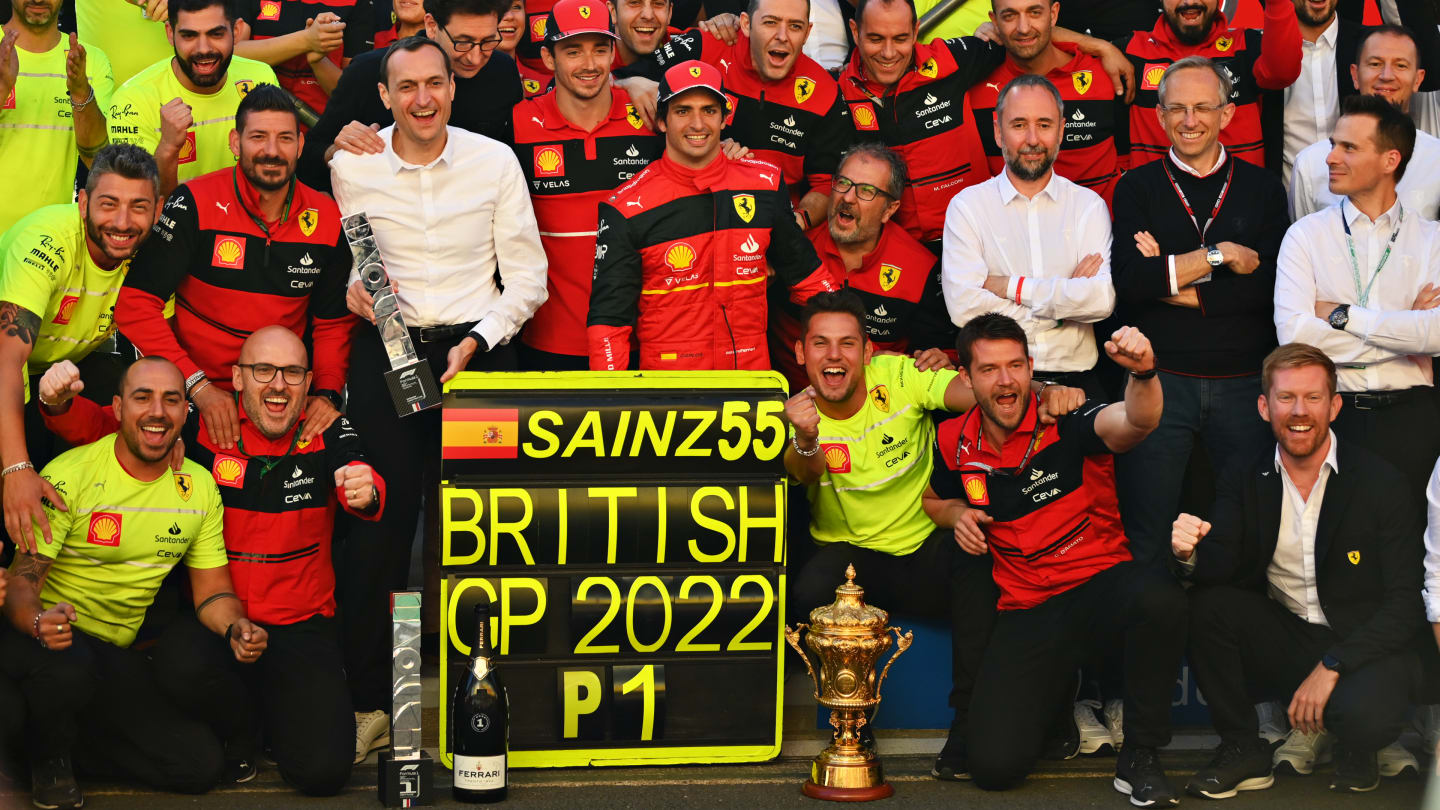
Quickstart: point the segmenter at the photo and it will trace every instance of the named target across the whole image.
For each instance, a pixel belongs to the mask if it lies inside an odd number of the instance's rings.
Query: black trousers
[[[788,611],[793,621],[807,621],[810,610],[835,601],[835,589],[845,582],[846,565],[855,565],[857,583],[865,589],[865,602],[892,612],[947,619],[952,629],[952,689],[948,700],[956,710],[957,728],[964,725],[980,661],[993,624],[998,593],[991,576],[989,557],[974,557],[958,548],[951,529],[940,529],[930,535],[919,549],[907,555],[897,556],[845,543],[820,545],[803,565],[791,585]]]
[[[1226,741],[1254,740],[1258,735],[1258,722],[1253,706],[1256,700],[1270,694],[1288,697],[1311,672],[1338,637],[1330,628],[1304,621],[1264,593],[1228,586],[1199,586],[1189,592],[1191,622],[1189,660],[1219,736]],[[1340,677],[1325,708],[1324,723],[1347,747],[1361,751],[1376,751],[1398,738],[1419,674],[1419,658],[1407,650],[1377,660]]]
[[[1125,744],[1160,747],[1170,742],[1170,701],[1185,644],[1186,600],[1181,586],[1166,570],[1128,560],[1102,572],[1085,583],[1053,597],[1030,609],[1000,611],[981,665],[970,712],[968,755],[971,774],[977,786],[989,790],[1005,789],[1018,783],[1032,770],[1057,715],[1072,697],[1076,670],[1092,648],[1118,629],[1124,636]]]
[[[0,783],[8,775],[14,777],[20,773],[20,760],[23,750],[24,731],[27,713],[24,699],[18,686],[5,674],[0,673]]]
[[[254,664],[242,664],[235,660],[230,645],[190,615],[173,623],[161,637],[154,654],[156,669],[176,703],[189,716],[205,722],[224,741],[231,757],[253,758],[257,744],[263,736],[284,780],[305,794],[321,796],[337,794],[348,781],[353,763],[355,726],[334,619],[318,616],[292,625],[263,625],[269,634],[268,647]]]
[[[391,368],[377,330],[362,326],[355,332],[350,363],[347,414],[362,437],[369,462],[387,482],[387,502],[382,520],[374,522],[348,518],[334,552],[337,575],[336,596],[340,608],[341,642],[354,707],[358,711],[389,710],[392,687],[389,592],[407,587],[412,542],[423,496],[428,498],[424,538],[428,547],[438,541],[438,492],[440,463],[441,412],[438,408],[400,418],[397,414],[382,375]],[[508,344],[474,356],[466,369],[473,371],[515,371],[515,350]],[[437,382],[447,366],[447,352],[464,337],[422,344],[411,330],[416,351],[429,362]],[[438,595],[438,583],[433,589],[427,581],[426,593]]]
[[[1412,504],[1420,515],[1424,515],[1426,504],[1425,490],[1440,452],[1440,404],[1433,388],[1417,387],[1405,391],[1384,393],[1395,397],[1399,401],[1379,407],[1365,407],[1364,395],[1342,394],[1343,405],[1333,424],[1335,434],[1370,450],[1385,459],[1399,470],[1412,485]]]
[[[74,629],[72,647],[57,651],[46,650],[8,625],[0,628],[0,671],[21,689],[28,713],[26,748],[32,759],[72,755],[80,771],[93,775],[134,779],[156,789],[185,793],[204,793],[218,782],[225,763],[220,740],[203,724],[187,718],[169,697],[174,685],[159,679],[151,662],[140,650],[120,648]]]

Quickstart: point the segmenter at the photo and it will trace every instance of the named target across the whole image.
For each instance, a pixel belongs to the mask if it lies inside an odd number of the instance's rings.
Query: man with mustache
[[[1296,81],[1286,89],[1284,105],[1269,105],[1262,112],[1268,132],[1283,120],[1283,150],[1284,180],[1289,186],[1297,154],[1311,145],[1328,137],[1339,115],[1339,104],[1342,99],[1358,92],[1367,93],[1355,76],[1356,68],[1366,68],[1366,61],[1361,51],[1364,41],[1378,28],[1369,28],[1336,13],[1340,0],[1294,0],[1302,41],[1302,69]],[[1440,74],[1430,77],[1419,69],[1420,63],[1433,64],[1440,61],[1440,37],[1434,4],[1423,0],[1402,0],[1397,3],[1400,20],[1414,34],[1406,33],[1416,46],[1416,58],[1409,63],[1410,72],[1417,72],[1426,92],[1440,89]],[[1267,156],[1267,164],[1273,165],[1273,156]],[[1267,148],[1277,145],[1267,140]]]
[[[105,113],[114,89],[110,61],[104,51],[80,43],[74,34],[63,35],[58,28],[61,0],[11,0],[11,16],[0,31],[0,176],[25,179],[25,183],[12,183],[0,203],[0,235],[25,215],[42,206],[69,202],[73,199],[77,161],[83,160],[87,168],[106,141]]]
[[[378,520],[384,508],[386,483],[365,461],[356,432],[342,416],[312,441],[299,442],[311,372],[303,341],[282,326],[268,326],[253,333],[243,344],[231,377],[241,404],[241,440],[236,449],[224,451],[193,412],[183,429],[185,456],[214,474],[225,507],[224,536],[235,593],[250,619],[268,632],[269,644],[266,656],[252,668],[237,666],[207,634],[197,617],[183,616],[166,629],[154,661],[171,686],[170,695],[185,712],[216,730],[234,767],[232,781],[247,781],[255,775],[257,741],[263,736],[283,779],[307,795],[333,795],[344,786],[351,772],[355,726],[338,639],[331,544],[337,506],[363,520]],[[53,365],[41,381],[47,425],[73,444],[87,442],[116,428],[114,412],[77,393],[86,387],[73,364]]]
[[[27,738],[34,804],[50,808],[79,808],[84,802],[73,767],[122,775],[161,790],[203,794],[219,781],[228,763],[221,743],[205,725],[186,718],[170,699],[171,685],[133,643],[162,582],[178,563],[185,563],[197,618],[211,634],[221,637],[235,660],[248,665],[259,661],[267,645],[268,633],[249,619],[231,581],[222,531],[223,505],[210,471],[187,459],[174,471],[170,460],[187,412],[181,372],[165,358],[144,357],[129,366],[112,401],[119,432],[60,455],[43,470],[54,490],[68,496],[68,510],[46,504],[53,538],[32,537],[34,551],[18,553],[10,569],[5,626],[0,627],[0,670],[23,689],[31,722]]]
[[[938,530],[920,503],[930,473],[935,431],[932,413],[968,411],[975,404],[972,392],[952,368],[922,369],[906,355],[877,355],[866,331],[866,304],[852,289],[816,294],[800,313],[800,334],[791,347],[810,384],[786,402],[785,413],[793,431],[783,459],[789,475],[808,489],[811,542],[792,543],[790,611],[799,620],[814,606],[828,604],[848,565],[854,564],[870,602],[890,609],[949,619],[952,635],[952,688],[949,701],[955,711],[950,735],[932,773],[945,780],[966,779],[965,732],[974,678],[993,615],[996,593],[985,565],[958,550],[950,529]],[[1045,420],[1083,403],[1081,391],[1053,386],[1044,396]]]
[[[1036,377],[1083,389],[1094,400],[1104,396],[1095,368],[1098,358],[1092,324],[1110,316],[1116,304],[1110,276],[1111,223],[1104,200],[1095,192],[1063,177],[1054,169],[1067,129],[1064,102],[1049,77],[1024,73],[1008,83],[998,95],[991,135],[1001,147],[1006,169],[998,176],[960,191],[951,201],[947,213],[942,275],[944,292],[952,322],[960,325],[988,312],[1000,312],[1022,324],[1035,351]]]
[[[987,790],[1009,790],[1030,772],[1056,719],[1073,722],[1065,709],[1073,696],[1075,670],[1092,650],[1119,633],[1124,637],[1124,742],[1112,784],[1137,807],[1178,804],[1157,753],[1170,739],[1170,699],[1185,643],[1185,596],[1169,571],[1134,560],[1120,519],[1112,459],[1139,444],[1159,423],[1164,403],[1150,340],[1134,327],[1120,327],[1105,344],[1106,354],[1129,374],[1123,403],[1088,402],[1046,426],[1037,419],[1038,402],[1030,392],[1033,365],[1024,328],[1003,314],[985,314],[963,325],[959,336],[960,378],[973,388],[977,408],[938,427],[934,471],[924,498],[925,511],[970,555],[990,555],[999,592],[998,615],[976,677],[968,731],[968,764],[976,785]]]
[[[202,176],[179,187],[169,196],[146,248],[138,254],[115,313],[119,329],[144,355],[168,357],[186,374],[186,394],[204,418],[208,430],[223,450],[235,446],[241,428],[232,389],[232,369],[247,334],[276,323],[299,335],[309,333],[314,346],[314,385],[306,405],[308,416],[300,438],[312,440],[338,416],[354,319],[345,309],[344,294],[352,259],[334,200],[295,181],[295,164],[304,142],[292,98],[282,88],[258,84],[239,105],[229,143],[239,165]],[[166,300],[175,296],[175,318],[163,318]]]
[[[1293,0],[1265,0],[1263,29],[1232,29],[1217,0],[1164,0],[1162,15],[1151,31],[1136,31],[1116,41],[1132,63],[1140,86],[1130,109],[1128,166],[1132,169],[1163,158],[1169,146],[1162,117],[1157,116],[1159,82],[1170,64],[1190,56],[1208,57],[1229,74],[1231,93],[1224,103],[1234,103],[1236,109],[1220,139],[1227,150],[1239,159],[1280,171],[1278,150],[1267,162],[1265,142],[1281,143],[1282,131],[1261,132],[1261,106],[1265,91],[1280,91],[1294,82],[1301,69],[1301,41]]]
[[[0,473],[6,530],[20,551],[33,552],[32,523],[48,538],[52,537],[42,500],[65,509],[65,501],[36,472],[63,448],[41,424],[29,378],[41,375],[51,364],[65,360],[82,362],[115,332],[115,304],[131,266],[131,257],[149,235],[159,208],[158,177],[154,159],[138,146],[109,145],[98,152],[77,203],[46,206],[25,217],[0,238]]]
[[[153,154],[160,169],[162,194],[169,194],[177,185],[213,171],[234,166],[237,158],[228,143],[238,102],[258,83],[278,84],[276,77],[269,65],[233,55],[235,13],[231,0],[176,0],[170,4],[166,32],[174,49],[174,57],[157,62],[134,76],[113,93],[107,117],[111,142],[137,144]]]
[[[1388,25],[1369,29],[1358,42],[1358,59],[1350,66],[1351,80],[1360,94],[1381,96],[1413,119],[1413,103],[1428,74],[1421,66],[1416,36],[1403,28]],[[1407,207],[1427,219],[1440,218],[1440,140],[1417,125],[1414,150],[1405,172],[1396,186],[1396,192]],[[1323,138],[1305,147],[1296,157],[1289,188],[1290,214],[1294,221],[1340,202],[1341,196],[1330,191],[1328,157],[1333,147],[1327,130]]]
[[[1306,344],[1288,343],[1265,358],[1258,407],[1276,440],[1260,454],[1235,460],[1220,478],[1214,505],[1205,517],[1181,513],[1172,525],[1171,549],[1182,570],[1198,586],[1189,590],[1190,620],[1189,660],[1221,741],[1211,762],[1192,777],[1186,790],[1193,795],[1218,799],[1273,785],[1271,749],[1258,735],[1252,694],[1278,692],[1288,698],[1288,717],[1296,730],[1314,736],[1326,731],[1337,737],[1330,788],[1341,793],[1365,793],[1379,786],[1377,752],[1400,735],[1421,668],[1415,652],[1426,637],[1421,598],[1422,562],[1421,523],[1410,493],[1415,487],[1394,466],[1344,433],[1331,430],[1332,420],[1352,406],[1337,391],[1337,370],[1327,353]]]

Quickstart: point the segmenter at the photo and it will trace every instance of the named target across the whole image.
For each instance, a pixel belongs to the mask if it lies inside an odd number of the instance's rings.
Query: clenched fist
[[[1133,373],[1147,373],[1155,368],[1155,359],[1150,340],[1135,327],[1124,326],[1114,332],[1109,340],[1105,342],[1104,348],[1108,356],[1118,365]]]
[[[376,501],[378,492],[374,484],[373,471],[368,464],[350,464],[335,470],[334,477],[336,487],[342,490],[346,505],[353,510],[362,511],[369,509]]]
[[[41,378],[38,395],[41,404],[51,411],[58,411],[64,408],[73,398],[85,389],[77,366],[69,360],[61,360],[52,365]]]
[[[808,451],[818,440],[818,432],[820,417],[815,401],[816,394],[812,385],[802,390],[785,402],[785,415],[788,422],[795,428],[797,444]]]
[[[160,147],[168,147],[177,150],[183,145],[187,132],[193,125],[192,108],[178,97],[166,103],[160,108],[161,118],[161,132]]]
[[[1187,562],[1191,559],[1198,544],[1208,533],[1212,528],[1210,523],[1198,517],[1182,512],[1172,524],[1172,552],[1175,558],[1183,562]]]

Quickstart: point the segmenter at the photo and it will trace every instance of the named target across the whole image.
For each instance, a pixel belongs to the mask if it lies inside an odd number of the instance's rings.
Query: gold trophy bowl
[[[834,730],[832,743],[812,761],[810,778],[803,784],[802,793],[813,798],[837,801],[871,801],[893,795],[893,787],[884,780],[882,764],[873,749],[861,743],[859,732],[873,708],[881,701],[880,688],[892,664],[913,642],[913,633],[888,626],[888,612],[864,603],[864,590],[854,582],[856,574],[853,564],[847,567],[845,583],[836,588],[836,602],[811,610],[809,624],[800,623],[793,629],[786,625],[786,640],[800,655],[816,687],[816,701],[830,709],[830,723]],[[890,632],[895,634],[895,650],[877,676],[878,663],[892,644]],[[820,666],[818,674],[800,643],[803,630],[805,643]]]

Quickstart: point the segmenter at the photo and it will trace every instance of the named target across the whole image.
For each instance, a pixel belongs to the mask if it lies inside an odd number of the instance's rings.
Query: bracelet
[[[215,601],[226,597],[236,599],[238,602],[239,598],[235,593],[229,592],[221,592],[211,596],[204,600],[194,609],[197,617],[205,608]]]
[[[48,647],[41,636],[39,628],[42,612],[37,612],[34,618],[33,627],[33,636],[43,649],[48,649]]]
[[[59,407],[60,403],[54,403],[46,401],[43,397],[43,395],[41,395],[37,392],[36,398],[42,406],[49,408],[54,408]]]
[[[795,452],[804,457],[812,457],[818,453],[820,448],[818,442],[815,447],[808,452],[800,448],[796,436],[792,435],[791,442]]]
[[[224,634],[224,637],[227,642],[231,642],[234,626],[232,622],[227,628]]]
[[[202,369],[196,371],[185,380],[185,389],[187,397],[191,396],[193,390],[200,382],[208,379]]]
[[[187,397],[193,401],[194,396],[211,384],[210,380],[204,378],[193,390],[187,391]]]
[[[0,469],[0,478],[5,477],[15,472],[26,469],[34,469],[33,463],[28,460]]]
[[[1158,368],[1152,367],[1151,369],[1145,372],[1140,372],[1130,371],[1129,373],[1132,378],[1136,380],[1148,380],[1155,377],[1158,372]]]
[[[90,91],[90,93],[86,100],[78,104],[71,99],[69,101],[73,111],[77,112],[83,109],[93,102],[95,97],[95,93],[92,84]]]

